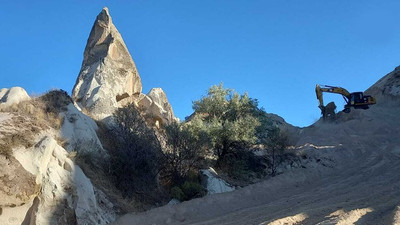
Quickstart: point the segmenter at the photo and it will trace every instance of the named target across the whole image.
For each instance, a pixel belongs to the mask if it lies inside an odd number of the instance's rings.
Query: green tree
[[[258,130],[261,124],[260,120],[257,116],[258,111],[257,101],[250,98],[246,93],[241,95],[230,89],[225,89],[222,84],[212,86],[208,91],[207,96],[202,97],[200,100],[193,102],[193,108],[195,112],[195,119],[201,119],[203,123],[201,125],[211,138],[213,148],[215,155],[219,161],[226,155],[239,149],[248,148],[257,143],[258,139],[257,133],[262,131]]]
[[[165,158],[162,172],[162,176],[165,183],[170,186],[182,184],[190,171],[196,171],[200,168],[200,164],[206,153],[206,151],[210,142],[209,137],[204,131],[198,129],[190,124],[183,124],[173,123],[165,127],[167,141],[167,147],[164,151],[163,154]]]

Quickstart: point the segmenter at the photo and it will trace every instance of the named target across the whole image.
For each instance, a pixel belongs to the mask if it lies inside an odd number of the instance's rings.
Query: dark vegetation
[[[147,126],[143,118],[133,104],[131,104],[123,108],[118,109],[114,114],[114,120],[112,125],[101,125],[100,129],[99,136],[102,141],[104,146],[109,152],[109,161],[104,160],[102,168],[104,173],[110,177],[113,184],[121,193],[124,198],[131,199],[136,199],[143,203],[142,207],[146,208],[146,205],[152,205],[157,204],[157,200],[162,199],[162,193],[158,183],[158,176],[162,154],[161,147],[153,130]]]
[[[187,124],[182,124],[174,123],[165,127],[167,142],[166,148],[163,152],[163,166],[161,169],[161,180],[164,187],[168,190],[170,190],[171,196],[182,201],[197,197],[201,197],[206,193],[204,188],[201,184],[201,178],[199,173],[199,169],[205,166],[205,160],[210,144],[210,138],[205,132]]]
[[[117,126],[109,133],[117,136],[107,139],[115,141],[110,145],[114,148],[110,151],[111,159],[111,172],[119,189],[130,197],[133,192],[141,194],[149,190],[149,194],[157,189],[157,179],[159,183],[159,187],[171,196],[180,200],[186,200],[204,195],[205,191],[201,181],[200,169],[212,166],[233,180],[248,181],[277,173],[277,166],[283,161],[286,147],[286,138],[277,127],[272,124],[265,111],[258,107],[257,99],[252,99],[246,94],[241,95],[230,89],[226,89],[221,85],[210,87],[206,96],[193,103],[194,114],[191,119],[180,124],[176,123],[165,126],[162,131],[166,139],[166,145],[161,148],[154,132],[147,127],[144,120],[132,104],[115,112],[115,116]],[[267,154],[259,155],[253,154],[256,149],[267,149]]]
[[[231,181],[244,181],[248,182],[269,175],[275,175],[279,164],[285,160],[286,138],[277,127],[272,124],[265,111],[258,107],[257,99],[252,99],[246,94],[241,95],[230,89],[226,89],[219,85],[210,88],[206,96],[193,103],[194,114],[190,119],[182,123],[174,123],[157,130],[150,128],[140,113],[133,104],[119,109],[114,113],[112,125],[106,125],[100,122],[98,134],[104,147],[108,151],[108,155],[100,155],[93,149],[100,147],[93,143],[80,143],[77,147],[76,161],[95,184],[118,202],[123,202],[119,206],[122,212],[147,209],[152,206],[164,203],[172,197],[183,201],[198,197],[204,196],[206,192],[200,170],[213,166],[218,172]],[[30,127],[27,131],[20,135],[5,135],[0,144],[0,154],[9,155],[13,147],[23,145],[30,147],[33,143],[34,135],[42,130],[50,128],[59,129],[64,121],[59,115],[72,100],[64,90],[54,90],[36,98],[0,110],[20,117],[21,126]],[[262,155],[254,154],[257,149],[266,149],[267,154]],[[161,147],[160,137],[164,138]]]
[[[157,138],[155,131],[147,126],[145,120],[140,114],[133,104],[131,104],[123,108],[118,109],[114,114],[114,121],[112,126],[100,125],[99,136],[102,141],[104,146],[109,152],[110,160],[104,160],[101,164],[102,173],[111,178],[111,181],[125,199],[134,199],[140,201],[139,209],[146,209],[152,205],[159,204],[161,201],[168,200],[168,195],[172,195],[180,200],[186,200],[204,195],[205,191],[201,183],[200,175],[198,170],[207,149],[208,137],[205,133],[201,132],[196,133],[188,127],[176,123],[165,127],[165,131],[167,138],[167,145],[163,151]],[[82,155],[78,157],[89,163],[90,156]],[[92,163],[92,167],[98,167],[99,163]]]
[[[105,148],[109,153],[109,159],[101,158],[97,162],[92,159],[97,157],[82,155],[78,157],[87,163],[91,163],[93,168],[104,175],[114,188],[118,189],[124,199],[134,199],[142,204],[140,209],[147,209],[152,206],[164,203],[172,197],[183,201],[198,197],[204,196],[206,192],[200,170],[211,166],[217,169],[220,174],[232,181],[245,181],[249,184],[254,180],[270,175],[275,175],[279,164],[285,160],[286,138],[272,122],[263,109],[259,108],[257,100],[249,98],[247,94],[241,95],[230,89],[226,89],[221,85],[211,87],[206,95],[197,101],[193,102],[194,115],[188,120],[182,123],[173,123],[165,126],[158,130],[150,128],[143,117],[133,104],[119,109],[114,113],[112,126],[99,123],[100,128],[98,134]],[[259,149],[265,150],[266,154],[254,154]]]

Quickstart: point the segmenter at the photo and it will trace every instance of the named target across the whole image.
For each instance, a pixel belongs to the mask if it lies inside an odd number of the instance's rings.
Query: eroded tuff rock
[[[164,124],[169,124],[177,120],[174,116],[174,114],[171,106],[164,91],[160,88],[154,88],[146,95],[143,94],[137,104],[138,104],[140,111],[146,115],[146,119],[151,120],[147,122],[152,123],[158,127]]]
[[[4,183],[9,184],[13,182],[17,182],[15,187],[5,187],[4,192],[11,188],[11,195],[6,199],[1,198],[8,201],[1,204],[3,213],[0,219],[0,224],[20,224],[24,221],[31,221],[27,224],[106,224],[112,222],[115,218],[112,208],[102,208],[98,200],[95,189],[90,181],[81,170],[68,156],[67,151],[57,144],[55,140],[49,136],[45,136],[31,149],[18,149],[13,152],[17,160],[9,160],[13,164],[4,165],[3,169],[16,178],[10,176],[0,179]]]
[[[74,104],[70,103],[65,107],[65,111],[61,112],[60,115],[64,118],[63,121],[64,121],[60,130],[60,134],[62,138],[66,141],[65,145],[65,149],[69,151],[76,151],[80,153],[84,153],[90,151],[96,154],[107,155],[106,151],[104,150],[96,132],[98,128],[97,124],[89,116],[85,115],[74,106]]]
[[[95,188],[80,168],[70,159],[69,154],[53,137],[54,133],[49,130],[40,133],[31,141],[35,144],[29,147],[21,145],[13,146],[10,151],[0,150],[0,224],[10,225],[19,224],[107,224],[115,220],[115,213],[113,205],[101,191]],[[0,139],[6,135],[13,134],[18,138],[26,131],[17,126],[20,122],[16,117],[8,113],[0,113]]]
[[[201,173],[205,176],[206,184],[207,194],[211,195],[214,194],[228,192],[233,191],[236,189],[227,183],[227,182],[220,178],[219,177],[217,173],[214,169],[210,167],[211,168],[207,169],[201,170]]]
[[[174,116],[172,108],[167,99],[165,92],[160,88],[153,88],[147,95],[142,93],[142,89],[141,80],[135,65],[121,36],[113,23],[107,8],[104,8],[96,19],[86,45],[82,67],[78,78],[72,93],[72,99],[81,109],[85,109],[90,116],[97,120],[101,120],[110,116],[118,107],[122,107],[128,104],[133,103],[137,106],[150,125],[154,125],[158,127],[164,124],[168,124],[177,120]]]
[[[112,114],[117,107],[121,106],[120,101],[127,98],[133,99],[138,98],[142,90],[141,80],[133,60],[120,34],[112,22],[112,19],[106,6],[97,17],[90,33],[84,53],[84,57],[80,73],[73,89],[72,96],[73,100],[82,108],[86,109],[90,115],[97,119],[102,119]]]
[[[9,89],[5,88],[0,89],[0,105],[3,105],[8,106],[13,104],[17,104],[22,101],[30,100],[30,98],[26,91],[23,88],[19,87],[13,87]]]

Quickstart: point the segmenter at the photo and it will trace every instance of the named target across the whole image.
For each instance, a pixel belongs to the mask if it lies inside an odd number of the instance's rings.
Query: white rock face
[[[137,104],[138,104],[140,111],[141,111],[157,125],[169,124],[178,120],[174,116],[174,114],[171,106],[164,91],[160,88],[154,88],[146,95],[142,95],[140,99]]]
[[[66,148],[69,152],[70,151],[84,150],[83,147],[90,147],[90,150],[98,150],[100,154],[105,154],[105,152],[100,141],[97,136],[96,131],[98,128],[97,124],[89,117],[84,114],[80,111],[71,103],[66,107],[67,109],[66,111],[61,113],[61,116],[64,116],[64,122],[61,128],[60,132],[62,137],[67,141]]]
[[[106,118],[110,116],[118,107],[122,107],[130,103],[134,103],[141,111],[151,125],[159,126],[177,121],[164,91],[160,88],[154,88],[146,95],[142,93],[142,86],[140,77],[133,60],[121,36],[113,23],[107,8],[104,8],[97,17],[87,42],[86,46],[81,70],[72,92],[72,99],[80,109],[87,111],[90,116],[94,119],[108,121]]]
[[[9,89],[4,88],[0,90],[0,105],[7,105],[17,104],[22,101],[30,100],[30,98],[26,91],[23,88],[19,87],[13,87]]]
[[[24,148],[15,149],[13,154],[23,168],[35,178],[36,184],[41,190],[32,193],[29,200],[25,200],[23,205],[15,205],[12,207],[2,206],[3,212],[0,218],[0,224],[22,224],[24,220],[28,224],[107,224],[115,220],[115,216],[112,205],[109,201],[105,204],[106,199],[102,199],[102,204],[99,203],[95,189],[89,180],[82,171],[68,156],[67,151],[57,144],[57,142],[50,136],[44,136],[34,147],[26,149]],[[18,193],[14,193],[17,197],[21,194],[25,195],[24,192]],[[30,188],[21,191],[25,191],[33,188]]]
[[[235,190],[235,188],[231,186],[226,182],[220,178],[217,177],[218,175],[214,169],[210,167],[209,169],[200,171],[207,177],[207,191],[209,195],[214,194],[228,192]]]
[[[96,189],[80,168],[68,157],[69,153],[57,143],[53,136],[55,132],[51,130],[46,130],[34,137],[26,137],[32,140],[32,145],[13,145],[12,149],[7,150],[1,149],[0,154],[0,224],[4,225],[25,224],[107,224],[115,220],[115,213],[114,206],[101,191]],[[30,129],[31,123],[29,118],[24,119],[19,115],[8,113],[0,113],[0,148],[8,141],[7,137],[24,138],[26,130]]]
[[[140,77],[133,60],[120,34],[112,22],[111,17],[107,8],[103,8],[100,14],[98,15],[90,33],[84,53],[84,57],[80,73],[72,92],[72,99],[78,104],[80,108],[85,109],[96,119],[103,119],[112,114],[116,108],[127,102],[126,99],[134,99],[138,98],[142,90],[142,86]]]

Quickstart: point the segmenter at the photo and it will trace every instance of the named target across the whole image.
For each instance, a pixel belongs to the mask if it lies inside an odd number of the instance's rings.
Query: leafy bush
[[[182,201],[185,199],[185,195],[183,191],[182,191],[180,187],[176,186],[174,186],[171,190],[171,197],[179,200]]]
[[[222,160],[225,155],[236,150],[235,145],[239,144],[248,147],[257,142],[256,129],[260,124],[259,120],[253,115],[256,102],[249,98],[247,94],[240,95],[232,90],[223,88],[222,83],[218,86],[213,86],[208,90],[208,95],[193,103],[193,109],[195,110],[195,114],[203,120],[203,128],[209,135],[212,139],[212,144],[215,155],[218,160]]]
[[[198,170],[205,155],[209,142],[209,138],[204,131],[195,132],[189,124],[183,125],[176,123],[165,126],[167,141],[167,149],[165,149],[163,153],[164,159],[164,164],[162,168],[161,175],[163,182],[166,186],[174,186],[182,183],[188,175],[189,171],[194,170]]]
[[[195,198],[201,197],[205,195],[205,193],[206,193],[204,188],[200,183],[192,181],[185,181],[182,186],[182,190],[185,195],[185,199],[183,200],[189,200]]]
[[[251,150],[256,145],[261,145],[270,149],[273,149],[273,153],[285,148],[283,139],[279,139],[281,135],[279,129],[273,125],[264,109],[258,107],[258,100],[249,98],[246,93],[241,95],[230,89],[225,89],[222,84],[212,86],[208,91],[207,96],[203,97],[199,100],[193,103],[194,115],[189,123],[196,121],[194,126],[208,134],[212,141],[211,145],[217,160],[217,167],[225,171],[232,176],[243,178],[247,171],[261,174],[265,168],[265,158],[255,156]]]
[[[266,175],[266,165],[268,165],[268,160],[264,157],[255,155],[251,150],[239,150],[228,154],[221,160],[219,169],[223,171],[231,178],[238,180],[247,181],[251,181],[252,178],[258,178],[262,177]]]
[[[181,201],[186,201],[195,198],[201,197],[205,195],[206,194],[206,190],[205,189],[201,184],[200,178],[198,172],[190,171],[184,179],[184,182],[179,185],[175,186],[171,189],[171,196]]]

